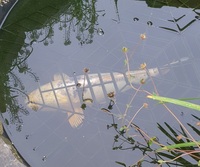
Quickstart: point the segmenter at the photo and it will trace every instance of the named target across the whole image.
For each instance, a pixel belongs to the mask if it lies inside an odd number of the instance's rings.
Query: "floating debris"
[[[97,34],[101,36],[104,35],[104,32],[102,28],[98,28],[97,30]]]
[[[83,71],[84,73],[88,73],[89,72],[89,68],[84,68]]]
[[[102,111],[110,114],[111,113],[108,109],[104,108],[101,108]]]
[[[139,21],[139,18],[135,17],[134,16],[133,21]]]
[[[77,83],[76,85],[77,87],[81,87],[81,83]]]
[[[148,104],[147,103],[143,103],[144,108],[148,108]]]
[[[147,24],[148,26],[152,26],[154,24],[150,21],[148,21]]]
[[[144,33],[140,35],[140,37],[143,41],[144,40],[147,38],[145,33]]]
[[[200,122],[198,122],[197,121],[196,126],[200,126]]]
[[[110,98],[114,98],[115,94],[114,91],[109,93],[106,95]]]
[[[194,17],[198,20],[200,20],[200,16],[198,15]]]
[[[145,79],[141,79],[140,82],[141,84],[145,84],[146,83]]]
[[[46,161],[47,157],[45,156],[43,156],[42,160],[45,161]]]
[[[184,137],[182,135],[178,135],[177,137],[176,135],[176,139],[179,141]]]

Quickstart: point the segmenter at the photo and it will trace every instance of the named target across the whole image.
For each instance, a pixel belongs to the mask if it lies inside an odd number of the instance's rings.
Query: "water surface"
[[[112,110],[113,114],[121,117],[136,91],[131,88],[126,90],[120,89],[115,78],[115,72],[126,75],[127,69],[127,64],[122,48],[128,47],[129,65],[131,71],[139,70],[141,63],[146,63],[148,69],[157,68],[160,74],[152,77],[160,95],[174,98],[199,97],[200,93],[199,89],[200,81],[199,55],[200,34],[198,29],[200,13],[198,3],[195,7],[189,4],[166,4],[162,5],[143,1],[106,1],[68,2],[60,1],[56,3],[52,1],[48,2],[42,1],[39,8],[27,1],[27,6],[23,8],[22,4],[18,3],[2,27],[0,34],[1,44],[1,101],[1,111],[7,133],[20,153],[31,166],[108,166],[112,167],[116,166],[115,161],[120,161],[129,165],[138,161],[143,154],[139,151],[125,151],[111,150],[115,133],[113,129],[107,129],[107,125],[112,123],[112,117],[100,109],[109,107],[110,100],[107,95],[111,89],[107,90],[110,85],[114,88],[115,95],[114,99],[115,103]],[[158,123],[168,122],[173,128],[178,128],[179,124],[175,120],[164,108],[153,101],[147,99],[145,93],[140,92],[131,103],[126,118],[130,121],[134,114],[144,103],[148,103],[149,107],[141,111],[136,117],[133,122],[141,128],[151,136],[157,136],[160,141],[167,141],[166,137],[156,128]],[[75,86],[65,90],[72,102],[71,107],[55,100],[56,105],[41,100],[42,108],[27,106],[27,96],[31,92],[48,83],[58,82],[57,73],[70,78],[66,81],[74,81]],[[74,112],[73,107],[79,110],[84,101],[82,97],[83,88],[77,88],[78,76],[85,75],[87,80],[88,74],[94,74],[100,78],[96,86],[90,84],[86,86],[90,91],[93,103],[85,108],[80,114],[84,114],[84,120],[75,129],[70,125],[68,112]],[[194,119],[191,114],[198,114],[197,112],[169,104],[169,106],[183,123],[194,124]],[[155,92],[151,79],[147,79],[142,88],[151,93]],[[103,77],[104,73],[112,78],[105,81]],[[143,41],[139,35],[145,34],[147,38]],[[90,73],[84,74],[84,68],[88,68]],[[125,85],[129,85],[128,80],[124,79]],[[121,126],[121,120],[116,120]],[[135,88],[140,84],[134,83]],[[18,8],[24,9],[19,12]]]

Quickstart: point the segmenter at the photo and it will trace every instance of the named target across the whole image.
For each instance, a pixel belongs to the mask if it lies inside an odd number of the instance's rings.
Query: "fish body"
[[[53,110],[60,110],[66,112],[68,116],[69,124],[73,127],[77,127],[83,123],[84,117],[83,109],[81,108],[81,104],[88,102],[92,102],[93,100],[98,103],[104,102],[106,98],[110,92],[123,92],[131,88],[129,83],[136,84],[141,84],[141,80],[146,81],[150,77],[154,77],[160,74],[164,74],[168,73],[170,69],[169,67],[182,63],[186,62],[190,59],[188,57],[184,57],[179,60],[170,63],[165,65],[161,68],[140,69],[139,70],[131,71],[126,72],[125,74],[116,72],[108,73],[100,73],[90,74],[86,73],[83,75],[70,77],[62,73],[54,75],[54,79],[50,82],[41,86],[37,89],[33,91],[28,95],[28,99],[26,101],[28,107],[36,111]]]
[[[54,79],[50,82],[41,86],[37,89],[31,92],[28,96],[28,102],[27,106],[33,110],[37,111],[42,110],[59,110],[67,112],[69,122],[72,127],[78,127],[84,121],[84,116],[83,109],[80,107],[85,99],[89,99],[90,102],[94,100],[99,103],[103,102],[106,98],[108,93],[113,92],[122,92],[130,89],[129,82],[136,84],[140,84],[141,79],[147,80],[150,74],[151,77],[159,75],[159,71],[158,68],[152,68],[147,71],[143,70],[138,70],[127,72],[124,74],[116,72],[111,73],[89,74],[82,75],[78,76],[70,77],[63,73],[54,75]]]

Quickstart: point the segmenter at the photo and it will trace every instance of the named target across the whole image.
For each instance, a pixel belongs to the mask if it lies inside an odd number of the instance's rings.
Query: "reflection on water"
[[[17,129],[20,131],[23,121],[19,118],[18,113],[23,113],[27,115],[28,111],[22,106],[19,105],[16,99],[20,94],[26,96],[26,89],[21,80],[16,73],[17,70],[19,74],[29,74],[36,82],[39,79],[32,70],[28,66],[27,60],[32,53],[33,49],[32,45],[43,42],[46,47],[49,43],[53,43],[53,39],[54,33],[53,25],[59,23],[59,30],[63,32],[65,36],[64,40],[64,44],[67,45],[71,44],[70,37],[70,33],[75,31],[74,27],[75,25],[80,28],[75,30],[77,34],[76,37],[81,44],[91,43],[93,37],[95,26],[97,25],[97,21],[98,15],[95,9],[95,1],[87,2],[83,2],[79,1],[81,2],[71,5],[67,5],[63,8],[59,9],[59,11],[56,15],[52,12],[52,16],[47,16],[44,11],[42,12],[44,17],[39,17],[43,22],[45,19],[45,25],[41,22],[34,22],[34,27],[29,27],[30,24],[23,25],[26,22],[32,20],[33,15],[30,15],[28,19],[23,19],[17,23],[19,32],[14,30],[9,24],[6,28],[2,27],[1,32],[1,41],[0,39],[1,47],[1,51],[0,51],[3,61],[1,61],[1,88],[0,86],[1,92],[1,100],[0,104],[1,110],[1,114],[7,111],[10,113],[11,121],[6,121],[8,125],[11,122],[17,125]],[[29,30],[30,28],[34,30],[23,34],[24,28]],[[28,42],[22,42],[25,34],[29,40]],[[42,29],[36,30],[33,28],[38,26],[42,26]],[[17,17],[22,17],[18,13]],[[2,3],[7,3],[7,1],[3,1]],[[85,33],[89,35],[86,38]],[[9,51],[11,47],[13,51]],[[16,17],[15,20],[19,20]],[[16,36],[18,36],[16,41]],[[49,13],[49,10],[46,11]],[[103,30],[100,31],[103,33]]]
[[[173,19],[169,19],[165,21],[169,23],[167,27],[162,25],[155,25],[162,29],[169,30],[167,31],[172,31],[178,33],[180,33],[185,30],[191,25],[197,21],[199,21],[200,19],[200,14],[199,9],[194,8],[192,11],[193,11],[193,17],[188,20],[187,19],[188,16],[185,14],[182,15],[177,17],[175,16],[173,16]],[[149,26],[153,26],[153,22],[152,21],[148,21],[145,23]],[[139,21],[139,18],[134,16],[133,21]],[[182,22],[185,22],[186,19],[188,21],[182,25]],[[191,17],[190,15],[189,17]]]
[[[174,0],[166,1],[162,0],[158,1],[150,0],[138,0],[141,1],[145,1],[148,5],[150,7],[156,8],[160,8],[164,6],[171,6],[175,7],[179,8],[177,7],[190,8],[200,8],[199,1],[197,0],[193,0],[187,1],[189,0],[183,1],[178,1]]]
[[[8,0],[0,0],[0,6],[2,7],[8,3],[10,1]]]
[[[53,27],[55,24],[59,24],[59,30],[63,32],[64,36],[64,42],[63,42],[66,46],[71,44],[71,39],[70,39],[73,33],[76,33],[76,38],[79,42],[81,45],[86,44],[91,44],[93,40],[94,33],[97,31],[98,34],[102,34],[104,30],[97,29],[98,25],[98,19],[99,15],[103,15],[104,10],[96,11],[95,5],[96,1],[79,1],[75,4],[67,5],[67,6],[61,9],[60,10],[55,16],[53,16],[51,21],[46,23],[46,25],[43,25],[42,29],[36,30],[31,31],[26,34],[30,41],[39,42],[43,42],[45,46],[49,46],[48,45],[53,43],[54,30]]]

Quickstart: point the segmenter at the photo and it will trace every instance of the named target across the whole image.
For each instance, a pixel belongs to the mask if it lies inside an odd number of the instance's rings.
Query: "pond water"
[[[173,115],[162,105],[146,97],[148,93],[157,93],[161,96],[176,98],[189,98],[200,97],[200,46],[200,34],[199,30],[200,22],[200,3],[196,1],[187,1],[183,3],[172,1],[159,2],[155,1],[122,1],[113,0],[65,2],[61,0],[55,1],[44,1],[35,3],[22,1],[18,2],[1,28],[0,37],[1,100],[0,105],[2,120],[8,135],[19,152],[31,167],[46,166],[51,167],[56,166],[93,166],[100,167],[104,166],[111,167],[117,166],[116,161],[122,162],[120,166],[137,164],[143,156],[140,148],[135,151],[131,149],[120,150],[115,144],[124,148],[128,147],[132,144],[116,138],[115,128],[108,126],[115,123],[120,127],[126,124],[130,129],[127,133],[137,142],[136,147],[145,142],[141,135],[141,131],[151,137],[156,136],[161,144],[174,143],[158,129],[157,123],[165,127],[164,121],[174,129],[180,130],[179,124]],[[166,104],[179,120],[187,127],[194,138],[198,141],[198,135],[190,127],[195,127],[198,120],[198,111],[170,104]],[[189,157],[184,157],[190,164],[197,164],[196,160]],[[144,166],[156,166],[156,164],[143,161]],[[146,65],[147,72],[141,68],[141,64]],[[152,162],[154,160],[145,156],[145,160]],[[141,130],[134,129],[133,124],[138,126]],[[200,104],[198,99],[193,103]],[[119,140],[113,144],[114,140]],[[148,104],[147,108],[143,107]]]

